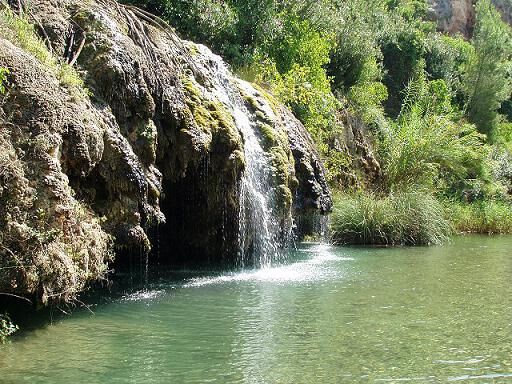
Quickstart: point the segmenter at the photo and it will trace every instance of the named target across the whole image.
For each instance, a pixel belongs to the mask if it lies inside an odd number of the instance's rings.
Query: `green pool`
[[[457,382],[480,383],[512,383],[512,237],[491,237],[469,236],[454,239],[452,243],[442,247],[398,248],[355,248],[305,244],[291,254],[288,264],[264,270],[220,273],[192,273],[158,280],[145,289],[126,292],[92,306],[93,314],[81,309],[70,316],[58,316],[51,324],[21,333],[8,344],[0,347],[0,384],[27,383],[272,383],[434,383]]]

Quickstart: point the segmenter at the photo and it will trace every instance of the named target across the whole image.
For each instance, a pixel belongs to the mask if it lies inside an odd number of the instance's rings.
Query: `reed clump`
[[[497,200],[484,200],[471,203],[450,202],[445,204],[446,208],[447,216],[451,222],[456,232],[461,233],[499,234],[507,234],[512,233],[512,208],[509,202]]]
[[[366,244],[383,245],[439,245],[448,239],[452,231],[449,221],[445,218],[443,206],[429,193],[412,191],[414,192],[399,192],[381,196],[368,192],[361,192],[354,194],[342,194],[335,197],[334,210],[330,220],[331,239],[334,244],[355,244],[362,245]]]

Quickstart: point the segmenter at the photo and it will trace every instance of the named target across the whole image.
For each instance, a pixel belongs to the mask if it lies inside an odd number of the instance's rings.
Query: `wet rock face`
[[[88,281],[101,277],[105,271],[113,239],[124,254],[149,252],[157,243],[161,262],[191,261],[230,262],[238,255],[242,235],[244,247],[249,250],[256,233],[240,232],[242,181],[247,172],[246,141],[236,114],[242,109],[265,152],[274,214],[284,239],[293,227],[292,216],[305,218],[329,212],[331,203],[322,165],[309,135],[291,113],[265,92],[234,78],[208,49],[179,39],[170,27],[150,15],[108,0],[82,2],[77,0],[33,0],[30,4],[31,17],[38,21],[40,32],[47,37],[54,55],[74,59],[87,88],[87,93],[74,90],[63,84],[57,75],[31,55],[0,37],[0,66],[11,69],[9,92],[0,104],[1,148],[10,156],[2,158],[0,194],[2,219],[12,210],[9,220],[0,219],[0,243],[10,250],[0,249],[1,263],[9,265],[19,263],[11,253],[33,267],[30,271],[13,269],[0,275],[0,290],[37,296],[40,302],[72,298]],[[38,241],[38,249],[29,249],[12,235],[6,243],[7,234],[21,226],[37,237],[38,215],[44,218],[49,232],[58,234]],[[80,243],[72,243],[69,236],[78,232]],[[13,177],[5,177],[8,165]],[[71,243],[78,250],[74,253],[68,248]]]
[[[15,294],[33,296],[41,303],[72,299],[90,279],[103,276],[106,270],[106,262],[110,259],[111,237],[102,227],[98,214],[77,198],[69,182],[76,175],[86,176],[98,167],[105,149],[104,136],[109,129],[101,114],[87,98],[63,88],[50,71],[32,56],[0,37],[0,66],[11,69],[9,92],[0,106],[0,292],[11,292]]]
[[[328,186],[324,176],[325,170],[310,136],[301,127],[297,122],[296,118],[287,110],[283,108],[281,112],[287,119],[288,134],[289,144],[294,158],[297,183],[297,187],[294,200],[293,211],[297,228],[297,235],[300,237],[322,231],[319,225],[321,224],[320,215],[327,215],[331,210],[333,204]]]

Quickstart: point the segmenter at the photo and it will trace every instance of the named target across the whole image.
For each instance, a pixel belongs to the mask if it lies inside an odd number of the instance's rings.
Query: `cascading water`
[[[240,199],[239,233],[240,245],[240,259],[243,263],[246,257],[245,240],[252,235],[252,250],[249,250],[260,267],[268,267],[278,257],[278,242],[279,226],[273,214],[273,193],[271,181],[271,175],[270,160],[261,146],[260,142],[246,114],[239,110],[235,110],[235,121],[244,138],[244,150],[246,162],[246,170],[241,184]]]
[[[247,263],[263,268],[268,267],[280,257],[279,244],[282,237],[280,227],[275,210],[275,193],[272,178],[271,161],[262,146],[255,119],[245,106],[242,97],[236,87],[235,80],[220,56],[213,54],[206,46],[197,45],[204,66],[210,68],[209,73],[215,73],[214,78],[210,77],[207,92],[215,99],[223,103],[233,116],[236,125],[244,140],[244,151],[246,167],[241,183],[239,196],[240,200],[239,225],[238,241],[239,247],[238,264],[242,267]]]

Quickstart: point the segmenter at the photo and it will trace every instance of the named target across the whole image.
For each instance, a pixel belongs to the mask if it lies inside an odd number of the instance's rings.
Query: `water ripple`
[[[164,294],[166,290],[149,290],[146,289],[135,292],[122,296],[121,300],[124,301],[138,301],[151,300],[156,298]]]

